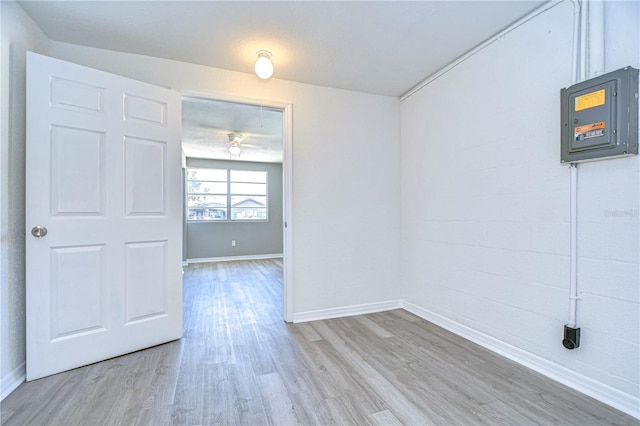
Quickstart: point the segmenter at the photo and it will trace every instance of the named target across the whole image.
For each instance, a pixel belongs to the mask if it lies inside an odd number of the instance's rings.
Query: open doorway
[[[283,320],[292,320],[292,294],[288,278],[291,265],[287,258],[291,243],[290,202],[290,166],[291,112],[291,105],[241,100],[214,99],[197,96],[183,96],[182,103],[183,169],[185,184],[184,248],[183,259],[186,264],[213,262],[270,259],[283,259]]]

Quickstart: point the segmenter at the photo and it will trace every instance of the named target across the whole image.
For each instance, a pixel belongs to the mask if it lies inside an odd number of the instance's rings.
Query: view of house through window
[[[191,168],[187,170],[187,199],[188,221],[267,221],[267,171],[230,170],[220,169]]]

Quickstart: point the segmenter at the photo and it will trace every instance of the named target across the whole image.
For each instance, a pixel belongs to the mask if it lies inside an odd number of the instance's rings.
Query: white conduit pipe
[[[604,2],[600,0],[574,0],[574,34],[572,68],[572,84],[604,73],[605,67],[604,42]],[[568,327],[576,328],[576,316],[578,296],[577,272],[577,164],[570,164],[571,181],[570,186],[570,310]],[[589,68],[587,73],[587,63]]]
[[[570,310],[568,327],[576,328],[576,314],[578,294],[577,287],[577,166],[574,162],[570,167],[571,183],[570,188]]]
[[[587,0],[577,0],[580,15],[579,26],[579,32],[580,54],[578,58],[580,65],[578,72],[578,80],[573,83],[577,83],[586,80],[587,76],[588,52],[588,25],[589,3]]]
[[[576,318],[578,294],[577,283],[577,164],[570,164],[570,277],[570,309],[568,326],[572,328],[576,328]],[[585,3],[578,0],[573,0],[574,12],[574,30],[572,56],[571,82],[573,85],[584,78],[586,59],[586,40],[584,39],[585,31],[581,31],[586,25],[585,14],[583,7]]]
[[[605,66],[604,43],[604,1],[601,0],[589,1],[588,12],[588,72],[587,77],[592,78],[604,74]]]
[[[604,40],[604,0],[573,0],[574,14],[573,60],[571,70],[571,76],[573,84],[591,77],[595,77],[604,73],[605,67]],[[578,302],[578,188],[578,167],[575,163],[570,166],[571,175],[570,200],[571,205],[570,220],[571,231],[570,256],[569,322],[568,327],[576,328],[576,310]]]
[[[572,0],[573,5],[574,9],[574,28],[572,51],[572,59],[571,80],[571,84],[576,84],[579,80],[579,58],[582,56],[580,39],[581,17],[581,5],[580,1],[576,0]]]

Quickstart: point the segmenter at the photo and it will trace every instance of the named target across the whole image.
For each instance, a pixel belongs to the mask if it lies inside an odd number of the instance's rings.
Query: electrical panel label
[[[591,124],[575,127],[574,132],[576,141],[584,140],[604,136],[605,134],[605,121],[600,122],[592,123]]]
[[[605,104],[605,89],[595,91],[575,98],[575,112],[603,105]]]

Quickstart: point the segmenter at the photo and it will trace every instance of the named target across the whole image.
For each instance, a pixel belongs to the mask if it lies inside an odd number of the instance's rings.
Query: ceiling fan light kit
[[[239,156],[240,154],[240,144],[243,140],[243,138],[242,134],[236,133],[229,133],[228,135],[230,143],[229,152],[232,156]]]

